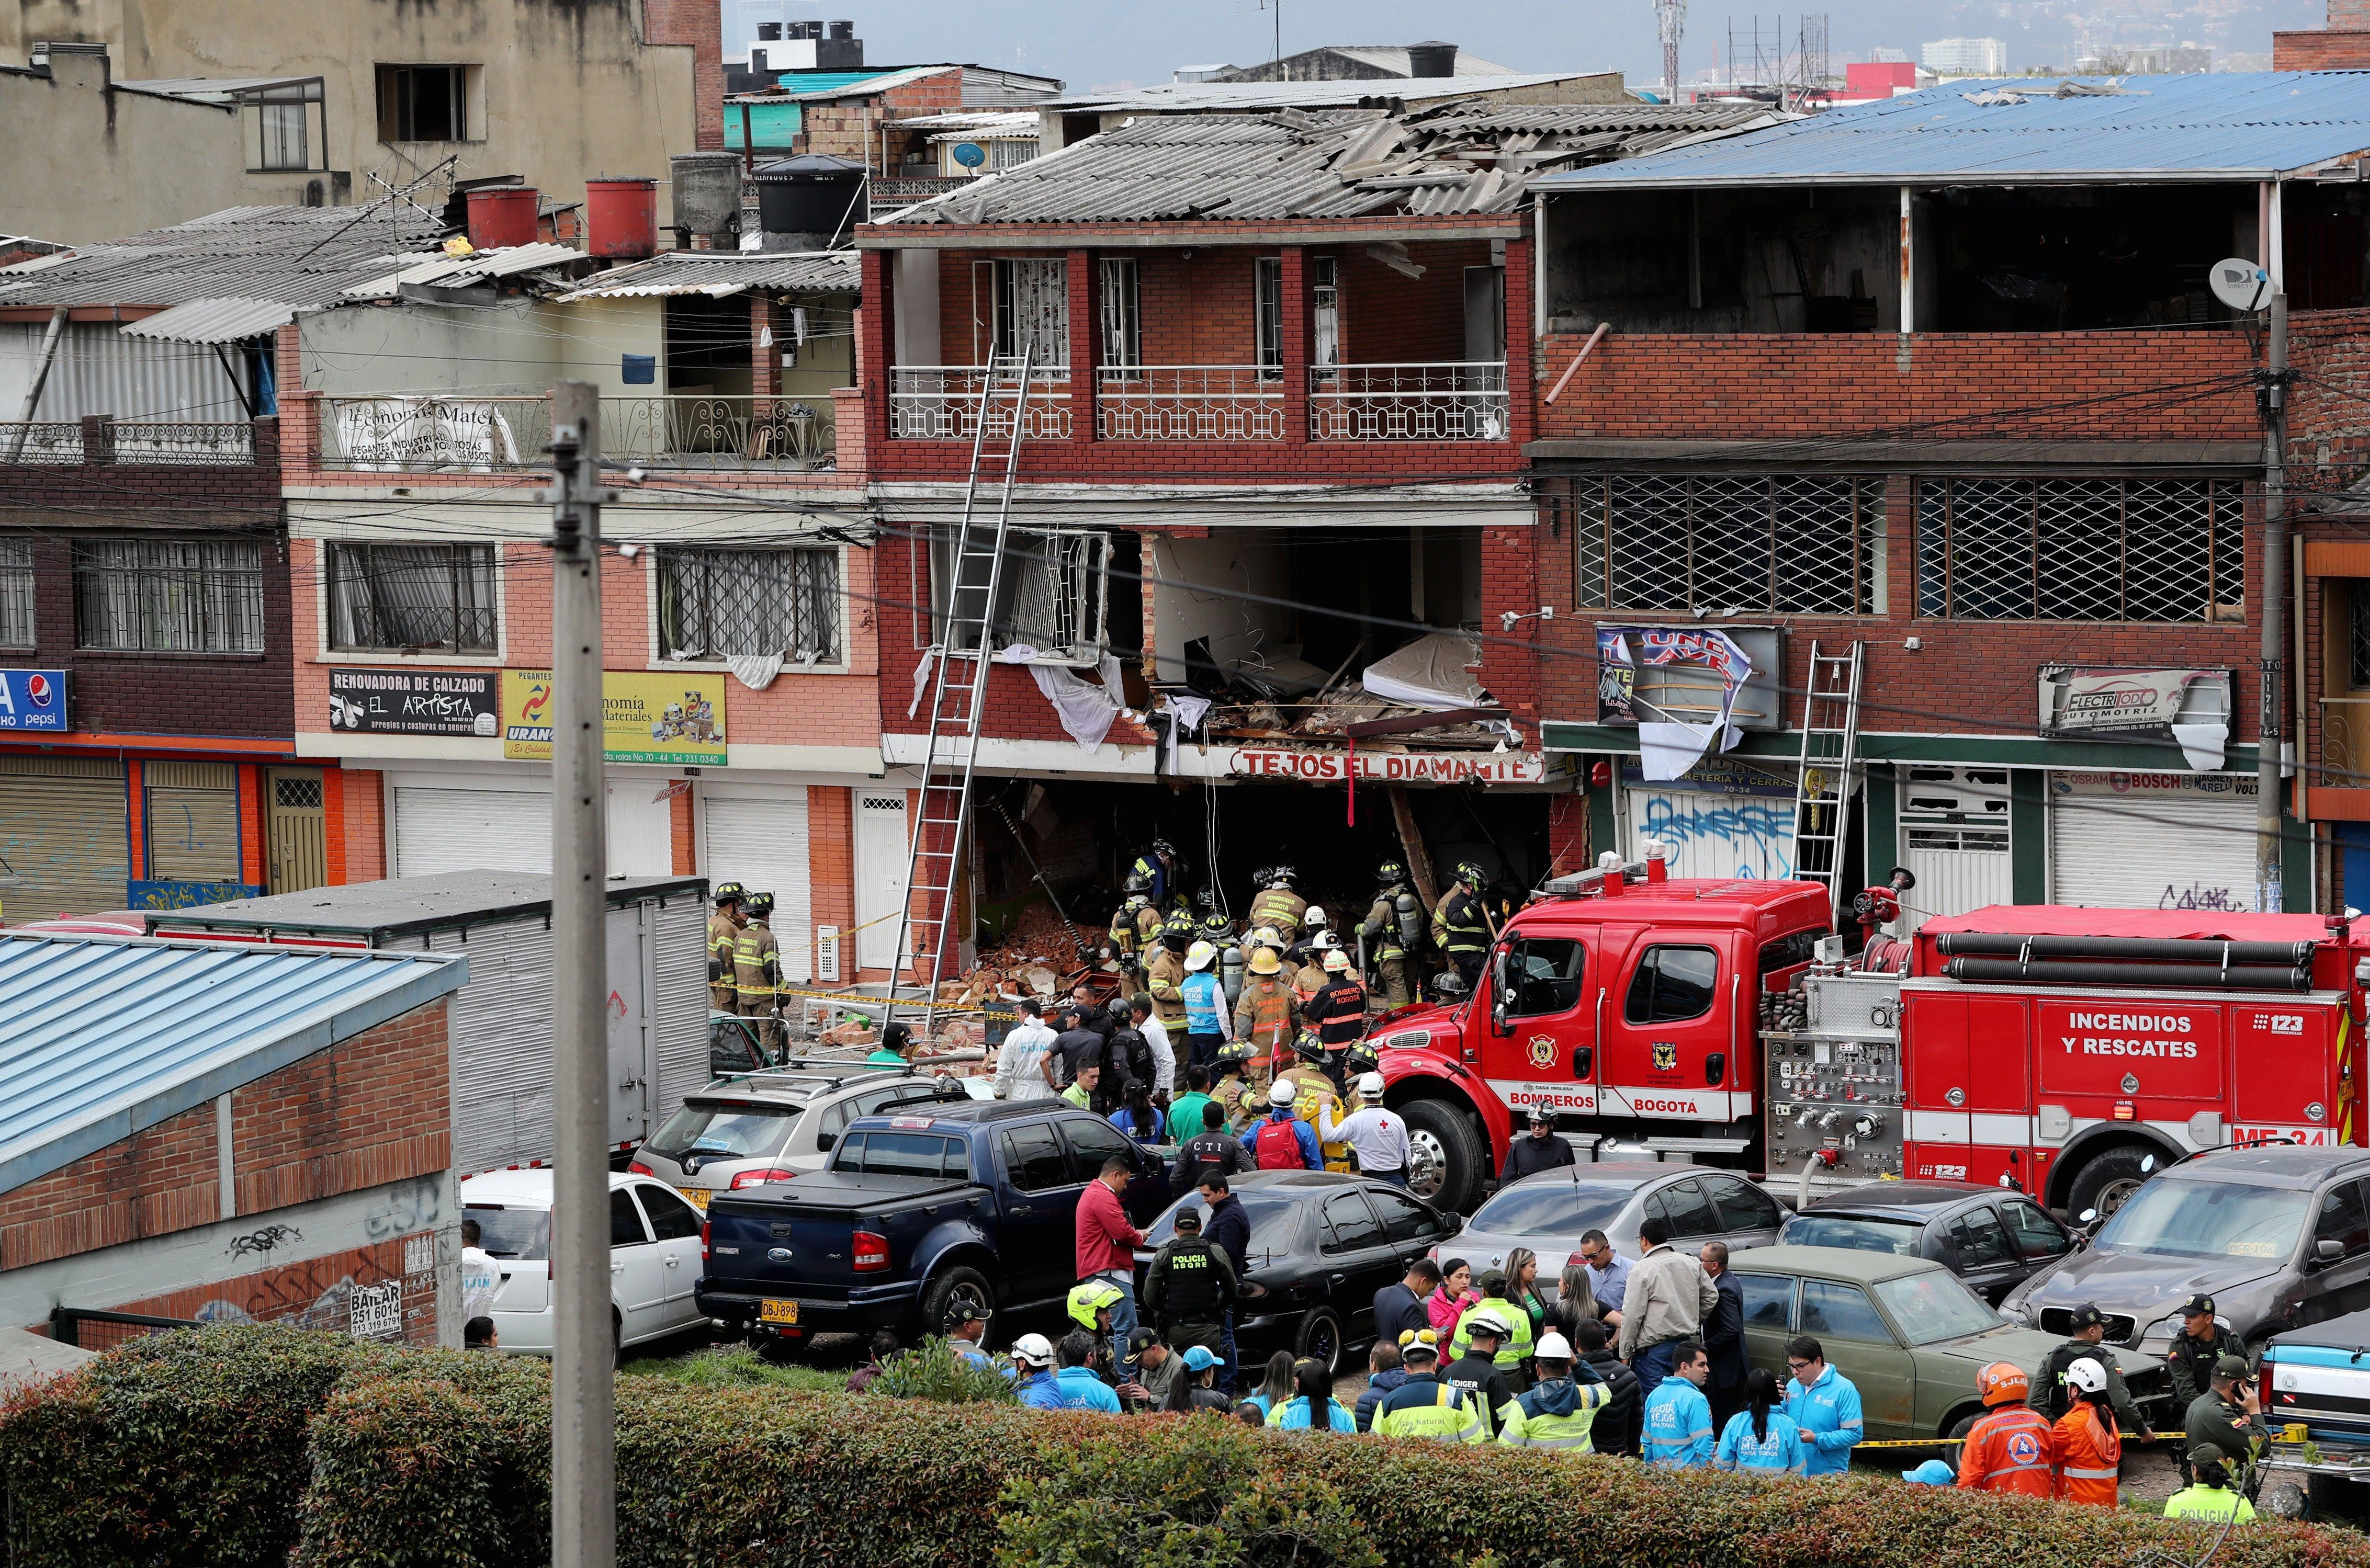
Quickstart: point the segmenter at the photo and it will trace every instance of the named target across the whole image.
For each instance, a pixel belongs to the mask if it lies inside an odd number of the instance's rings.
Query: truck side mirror
[[[1719,1086],[1723,1082],[1725,1072],[1725,1053],[1714,1051],[1707,1054],[1705,1060],[1705,1081],[1708,1086]]]
[[[1491,1021],[1493,1031],[1501,1037],[1511,1036],[1513,1031],[1508,1022],[1506,1005],[1502,994],[1493,1000]]]

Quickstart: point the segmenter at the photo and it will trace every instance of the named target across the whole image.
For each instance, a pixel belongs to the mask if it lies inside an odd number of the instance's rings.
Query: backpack
[[[1272,1116],[1261,1124],[1255,1139],[1254,1150],[1258,1169],[1265,1170],[1303,1169],[1306,1163],[1297,1137],[1295,1120],[1292,1118],[1277,1119]]]

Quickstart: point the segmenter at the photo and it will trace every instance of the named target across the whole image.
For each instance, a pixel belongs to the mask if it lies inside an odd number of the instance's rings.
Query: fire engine
[[[1954,1179],[2014,1185],[2064,1212],[2111,1211],[2155,1163],[2236,1141],[2360,1142],[2364,1124],[2352,1056],[2361,1007],[2355,952],[2370,953],[2370,929],[2317,916],[2004,906],[1925,921],[1906,942],[1883,935],[1908,874],[1854,900],[1866,940],[1856,956],[1831,932],[1828,890],[1813,881],[1674,879],[1658,858],[1563,878],[1506,921],[1469,1000],[1395,1013],[1376,1025],[1387,1104],[1405,1115],[1416,1150],[1412,1184],[1448,1208],[1468,1209],[1535,1104],[1554,1110],[1559,1132],[1599,1159],[1684,1157],[1810,1192],[1893,1177]]]

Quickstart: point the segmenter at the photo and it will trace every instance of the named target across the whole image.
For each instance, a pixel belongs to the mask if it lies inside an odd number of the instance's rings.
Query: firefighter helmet
[[[1124,879],[1122,886],[1123,892],[1131,896],[1149,896],[1153,887],[1152,879],[1140,872],[1131,871]]]
[[[1196,941],[1188,950],[1185,960],[1185,967],[1191,972],[1200,972],[1207,969],[1216,956],[1216,949],[1207,941]]]
[[[744,886],[736,881],[728,881],[716,886],[712,899],[719,908],[728,904],[738,904],[747,897]]]
[[[1267,874],[1266,880],[1272,886],[1288,886],[1299,880],[1296,870],[1290,865],[1281,864],[1271,869]]]
[[[1203,936],[1214,942],[1232,936],[1232,921],[1223,912],[1212,910],[1203,916],[1200,928]]]
[[[1204,886],[1196,892],[1194,898],[1195,906],[1205,911],[1216,911],[1220,907],[1220,898],[1217,891],[1214,887]]]
[[[1994,1362],[1982,1368],[1977,1377],[1977,1390],[1985,1406],[2022,1402],[2029,1398],[2030,1385],[2027,1373],[2013,1362]]]
[[[1325,1047],[1317,1033],[1304,1028],[1298,1035],[1294,1042],[1294,1048],[1298,1055],[1311,1061],[1320,1061],[1324,1055]]]
[[[775,896],[767,892],[760,892],[748,897],[744,906],[745,910],[752,920],[761,920],[769,917],[776,905]]]
[[[1345,951],[1337,946],[1327,951],[1322,967],[1330,973],[1339,974],[1348,971],[1352,967],[1352,960]]]
[[[1312,934],[1323,930],[1328,922],[1323,908],[1311,904],[1304,910],[1301,921],[1302,930]]]
[[[1271,1105],[1280,1108],[1291,1106],[1296,1098],[1297,1091],[1291,1080],[1278,1079],[1271,1084],[1268,1094]]]
[[[1280,973],[1282,967],[1281,960],[1274,947],[1262,945],[1253,952],[1248,962],[1249,972],[1255,975],[1271,976]]]
[[[1379,884],[1386,887],[1404,880],[1407,875],[1405,865],[1395,860],[1384,860],[1376,869],[1376,877]]]
[[[1455,875],[1457,881],[1478,891],[1486,883],[1486,876],[1480,867],[1469,861],[1457,864]]]

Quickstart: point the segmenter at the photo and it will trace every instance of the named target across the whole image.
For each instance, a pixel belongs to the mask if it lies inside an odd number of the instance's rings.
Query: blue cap
[[[1930,1459],[1913,1470],[1902,1471],[1904,1480],[1910,1482],[1941,1486],[1955,1485],[1956,1476],[1948,1462],[1939,1459]]]
[[[1218,1357],[1205,1346],[1197,1345],[1188,1348],[1183,1354],[1183,1362],[1187,1368],[1197,1373],[1211,1368],[1218,1364]]]

